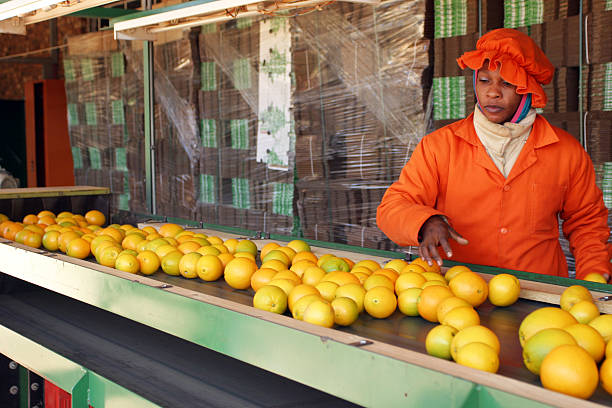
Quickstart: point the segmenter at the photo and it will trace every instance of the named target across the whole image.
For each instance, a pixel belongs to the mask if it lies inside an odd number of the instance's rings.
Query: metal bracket
[[[373,344],[373,342],[368,340],[361,340],[351,343],[347,344],[350,346],[359,347],[361,347]]]

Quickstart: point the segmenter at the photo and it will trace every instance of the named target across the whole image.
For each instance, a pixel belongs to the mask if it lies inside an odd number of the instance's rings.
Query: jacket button
[[[504,191],[509,191],[511,189],[510,185],[505,185],[503,188]]]
[[[508,233],[508,229],[504,227],[505,228],[501,228],[500,231],[502,234],[506,234]]]

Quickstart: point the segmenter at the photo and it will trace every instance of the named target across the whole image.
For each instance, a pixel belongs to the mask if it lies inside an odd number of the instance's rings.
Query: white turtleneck
[[[536,116],[535,110],[531,109],[525,118],[518,123],[507,122],[502,125],[491,122],[486,117],[476,105],[473,119],[475,130],[478,137],[496,166],[505,177],[508,176],[522,149],[529,135]]]

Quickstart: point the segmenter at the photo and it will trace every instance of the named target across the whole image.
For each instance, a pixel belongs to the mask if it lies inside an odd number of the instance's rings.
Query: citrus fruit
[[[365,267],[371,271],[372,273],[376,270],[380,269],[380,267],[379,263],[373,260],[367,259],[368,260],[363,260],[356,263],[353,267],[353,269],[361,266]]]
[[[425,340],[425,345],[427,353],[433,356],[449,360],[451,359],[450,347],[453,339],[458,330],[453,327],[444,325],[438,325],[429,331]]]
[[[361,284],[362,286],[369,276],[368,274],[361,272],[351,272],[352,274],[356,276]]]
[[[499,367],[499,357],[497,352],[489,345],[481,342],[472,342],[460,348],[457,353],[455,361],[459,364],[491,373],[496,373]]]
[[[414,272],[406,272],[408,273],[403,273],[399,276],[395,282],[395,292],[398,296],[403,290],[415,287],[419,288],[427,281],[425,277],[422,276],[422,274]]]
[[[311,248],[310,248],[309,244],[302,240],[297,239],[290,241],[286,246],[292,249],[297,253],[295,254],[302,252],[311,252]]]
[[[290,268],[289,269],[294,272],[297,276],[301,278],[304,274],[305,270],[311,267],[316,267],[315,263],[305,260],[300,260],[302,261],[293,262]]]
[[[403,268],[400,272],[400,274],[409,273],[407,272],[421,273],[425,273],[426,271],[422,266],[415,264],[409,264]]]
[[[433,272],[424,272],[423,271],[422,276],[426,278],[427,281],[439,281],[444,283],[445,284],[447,283],[446,279],[440,274]]]
[[[358,306],[354,300],[350,298],[346,297],[337,297],[330,303],[334,313],[334,323],[335,323],[341,326],[348,326],[355,322],[359,315],[359,311]]]
[[[273,269],[269,268],[259,268],[251,277],[251,287],[255,292],[261,287],[268,284],[273,278],[277,271]]]
[[[169,223],[162,225],[159,229],[158,233],[163,237],[174,237],[184,230],[184,228],[176,224],[172,223]]]
[[[236,252],[236,248],[239,242],[240,241],[234,238],[230,238],[230,239],[225,240],[223,244],[228,250],[230,254],[234,254]]]
[[[489,300],[495,306],[505,307],[513,304],[518,300],[520,293],[520,282],[514,275],[506,274],[498,274],[491,279],[488,284]]]
[[[601,274],[597,273],[589,273],[582,279],[586,281],[601,283],[606,284],[607,284],[607,281],[606,280]]]
[[[540,378],[543,386],[548,389],[576,397],[587,399],[593,394],[597,387],[599,380],[599,375],[597,367],[591,356],[583,349],[576,345],[562,345],[551,351],[543,360],[540,370]]]
[[[295,302],[291,311],[294,318],[298,320],[302,320],[304,312],[309,305],[314,301],[324,301],[318,294],[314,295],[307,295],[301,298]]]
[[[398,308],[400,312],[408,316],[419,316],[417,302],[422,290],[421,288],[410,288],[404,290],[398,295],[397,300],[398,304]]]
[[[538,332],[528,339],[524,346],[522,354],[523,356],[523,361],[527,369],[534,374],[539,375],[542,362],[549,352],[561,345],[576,345],[577,343],[571,334],[562,329],[556,328],[548,328]]]
[[[258,250],[256,244],[250,240],[246,239],[242,239],[244,240],[240,240],[236,246],[234,253],[242,252],[246,252],[250,253],[255,256],[257,255]]]
[[[366,291],[360,284],[356,283],[348,283],[337,288],[335,292],[335,298],[346,297],[352,299],[356,304],[360,314],[364,309],[364,300]]]
[[[363,286],[367,290],[369,290],[379,286],[384,287],[390,290],[395,291],[395,285],[387,276],[379,274],[377,275],[372,274],[364,281]]]
[[[289,294],[288,299],[288,306],[291,311],[295,303],[300,299],[305,296],[312,295],[319,295],[318,290],[314,287],[310,285],[304,284],[298,284],[297,286],[293,287]]]
[[[68,243],[73,240],[79,238],[80,238],[80,234],[74,231],[69,231],[61,234],[58,238],[58,244],[59,248],[62,252],[66,253]]]
[[[475,342],[481,342],[486,344],[493,348],[497,354],[499,354],[500,348],[500,343],[498,338],[495,333],[485,326],[478,325],[476,326],[471,326],[457,332],[451,344],[451,354],[454,360],[456,360],[457,353],[461,348],[467,344]]]
[[[217,256],[222,263],[224,268],[234,257],[231,253],[226,253],[228,254],[221,254],[217,255]]]
[[[285,253],[289,259],[291,264],[295,255],[296,254],[294,250],[290,248],[285,246],[281,246],[281,247],[275,249]]]
[[[56,217],[54,213],[48,210],[42,210],[36,215],[40,218],[47,216],[50,217],[54,218]],[[3,213],[2,216],[6,217]],[[2,218],[4,217],[0,217],[0,219]]]
[[[134,274],[139,272],[139,268],[140,268],[138,259],[134,255],[127,253],[122,253],[117,256],[115,263],[115,268],[122,271],[132,273]]]
[[[40,248],[40,247],[42,243],[42,234],[31,232],[25,236],[23,243],[28,246],[34,248]]]
[[[150,251],[155,253],[160,259],[164,257],[165,255],[169,253],[177,250],[177,248],[169,244],[165,244],[167,245],[162,245],[156,248],[155,251]],[[151,250],[145,250],[143,251],[139,251],[142,252],[147,252]]]
[[[281,246],[278,243],[274,242],[270,242],[265,245],[262,248],[260,252],[260,259],[264,260],[263,259],[270,251],[279,247]]]
[[[213,255],[217,256],[221,254],[221,252],[215,247],[211,245],[207,246],[203,246],[199,247],[196,251],[202,255]],[[185,242],[189,244],[189,241]]]
[[[417,305],[420,316],[431,322],[438,322],[437,313],[437,309],[440,303],[447,298],[453,297],[453,294],[449,288],[444,286],[437,285],[435,286],[429,286],[424,289],[419,296]]]
[[[46,232],[43,236],[42,241],[42,243],[43,247],[49,251],[57,251],[59,248],[58,243],[58,239],[60,234],[59,231],[55,231],[54,230]]]
[[[136,250],[137,248],[138,243],[146,239],[137,234],[129,234],[122,240],[121,245],[124,249],[129,249]]]
[[[290,262],[290,258],[282,251],[278,249],[273,249],[265,255],[261,260],[265,263],[270,260],[277,260],[283,263],[285,269],[289,266]]]
[[[334,311],[331,305],[327,303],[320,300],[316,300],[308,305],[303,314],[303,321],[325,327],[331,328],[334,323]]]
[[[213,255],[203,255],[198,259],[196,267],[196,272],[199,278],[205,281],[214,281],[218,279],[222,276],[224,272],[224,268],[222,262],[217,256]]]
[[[223,243],[223,239],[219,238],[221,237],[213,236],[209,236],[205,237],[210,244],[212,245],[221,244]],[[195,233],[194,236],[196,236]]]
[[[85,240],[81,238],[77,238],[70,241],[67,245],[66,250],[66,254],[69,256],[74,257],[79,259],[83,259],[87,258],[90,254],[90,244]]]
[[[393,290],[381,286],[377,286],[367,291],[364,298],[364,308],[369,315],[376,318],[386,318],[393,314],[397,306],[397,299]]]
[[[596,363],[598,363],[604,358],[606,345],[602,336],[596,329],[586,324],[580,323],[568,326],[562,329],[572,335],[577,344],[589,353]]]
[[[326,272],[341,271],[349,272],[350,268],[348,263],[342,259],[338,257],[333,256],[323,261],[325,262],[318,266]]]
[[[186,278],[192,279],[198,277],[197,270],[197,264],[202,255],[196,252],[192,252],[184,255],[179,262],[179,271],[182,276]]]
[[[601,334],[607,344],[609,342],[612,340],[612,315],[604,314],[606,315],[601,315],[591,320],[588,324],[593,327]]]
[[[184,255],[180,251],[176,250],[169,253],[164,256],[161,260],[161,267],[164,272],[165,273],[172,276],[180,276],[179,264],[181,259]]]
[[[139,262],[140,268],[140,272],[146,275],[150,275],[155,273],[160,267],[160,258],[155,252],[146,250],[137,254],[136,258]]]
[[[457,307],[466,306],[472,306],[468,302],[460,298],[453,296],[454,297],[445,298],[438,306],[436,312],[438,321],[441,322],[446,314],[453,309]]]
[[[568,312],[556,307],[543,307],[532,312],[524,318],[519,327],[519,340],[522,347],[524,347],[525,342],[534,334],[541,330],[549,328],[561,328],[577,323],[576,319]]]
[[[560,302],[560,307],[564,310],[569,311],[574,304],[580,301],[584,300],[593,301],[591,294],[588,289],[582,286],[578,285],[572,285],[564,290],[561,295]]]
[[[445,314],[444,318],[439,323],[450,326],[456,328],[457,330],[461,330],[468,327],[475,326],[480,324],[480,318],[476,310],[471,306],[461,306],[454,308]]]
[[[351,268],[350,272],[354,274],[359,272],[369,276],[374,272],[368,268],[364,266],[358,266]]]
[[[298,285],[302,283],[301,279],[292,271],[287,269],[275,273],[277,274],[274,277],[274,279],[287,279],[293,281],[295,285]]]
[[[354,275],[349,272],[345,271],[336,270],[328,273],[321,279],[321,282],[330,281],[335,283],[340,286],[350,283],[355,283],[360,284],[359,279]]]
[[[279,271],[287,269],[287,265],[284,263],[278,260],[274,259],[262,263],[260,268],[269,268],[274,269],[277,271]]]
[[[472,306],[477,307],[483,303],[488,298],[488,284],[481,276],[473,272],[462,272],[456,276],[449,282],[449,286],[454,295],[468,301]]]
[[[576,303],[569,309],[569,313],[580,323],[588,324],[592,320],[600,315],[598,308],[593,302],[587,300],[583,300]]]
[[[22,223],[28,225],[32,225],[37,223],[39,218],[36,215],[32,214],[28,214],[23,218]]]
[[[186,254],[199,251],[197,250],[202,247],[200,244],[194,241],[187,241],[183,243],[178,245],[177,248],[180,251],[184,254]],[[154,241],[152,242],[158,242],[156,241],[158,240]],[[164,242],[166,242],[167,243],[168,242],[164,240]],[[200,255],[202,255],[201,252]],[[156,249],[151,249],[154,250]]]
[[[429,286],[443,286],[448,287],[448,283],[437,280],[429,280],[431,281],[427,281],[420,287],[423,289],[424,289]]]
[[[226,265],[224,274],[225,280],[232,288],[239,289],[246,289],[250,287],[251,278],[257,269],[256,263],[249,259],[245,258],[235,258]]]
[[[600,368],[600,379],[602,386],[607,393],[612,395],[612,358],[607,358],[602,364]]]
[[[388,269],[384,268],[373,272],[372,275],[382,275],[386,276],[391,280],[394,285],[396,281],[399,275],[400,274],[393,269]]]
[[[308,251],[303,251],[305,252],[297,252],[292,261],[294,264],[300,261],[309,261],[316,265],[318,260],[317,256],[313,253]]]
[[[335,292],[339,286],[337,283],[330,281],[321,281],[314,287],[318,290],[321,297],[329,302],[331,302],[335,297]]]
[[[118,244],[112,244],[103,248],[98,251],[98,256],[96,257],[99,263],[104,266],[111,267],[111,268],[115,267],[116,260],[122,250]]]
[[[414,264],[422,267],[427,272],[431,272],[440,273],[441,270],[439,265],[434,261],[433,260],[432,265],[430,265],[423,259],[419,257],[412,261],[410,264]]]
[[[100,226],[104,225],[106,221],[106,217],[105,216],[101,211],[95,210],[89,210],[85,215],[85,219],[89,225],[90,224]]]
[[[281,288],[271,285],[265,285],[257,290],[253,298],[253,305],[255,308],[279,314],[284,313],[287,307],[287,295]]]
[[[296,285],[297,284],[293,281],[288,279],[273,279],[267,284],[277,286],[283,290],[287,295],[288,296],[292,290]]]
[[[453,278],[459,274],[463,272],[472,272],[471,269],[466,266],[462,265],[457,265],[448,269],[444,275],[445,279],[449,281]]]
[[[383,269],[391,269],[395,270],[399,275],[401,272],[408,264],[407,262],[401,259],[395,259],[386,263],[383,267]]]

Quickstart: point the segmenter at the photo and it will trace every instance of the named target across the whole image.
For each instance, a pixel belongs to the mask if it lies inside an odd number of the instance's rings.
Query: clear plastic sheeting
[[[376,226],[375,211],[387,187],[395,180],[418,142],[430,129],[431,41],[425,38],[425,26],[433,20],[426,16],[425,1],[389,0],[375,6],[339,2],[299,16],[269,16],[258,18],[241,18],[223,23],[205,25],[180,32],[170,32],[154,44],[154,93],[155,97],[154,178],[158,214],[238,227],[258,231],[291,235],[382,249],[397,249]],[[112,108],[98,114],[99,120],[86,124],[85,106],[79,108],[80,121],[69,128],[73,147],[86,151],[98,134],[105,134],[104,149],[124,148],[128,159],[120,170],[125,183],[110,182],[113,193],[124,195],[126,182],[130,193],[117,202],[117,208],[141,213],[144,205],[145,168],[142,42],[118,42],[113,50],[98,50],[68,57],[77,65],[81,59],[99,58],[101,66],[121,54],[125,73],[120,81],[105,70],[88,82],[77,69],[74,81],[66,83],[70,103],[109,105],[111,93],[117,110],[122,105],[125,124],[119,137],[111,137]],[[93,168],[115,177],[116,163],[109,160],[98,163],[85,156],[77,173],[78,184],[108,185],[105,179],[92,177]],[[287,92],[288,83],[289,104],[279,103],[265,95]],[[288,31],[279,45],[269,46],[271,37]],[[262,144],[262,136],[274,136],[279,142],[271,145]],[[117,89],[104,93],[113,84]],[[259,106],[265,100],[271,107]]]

